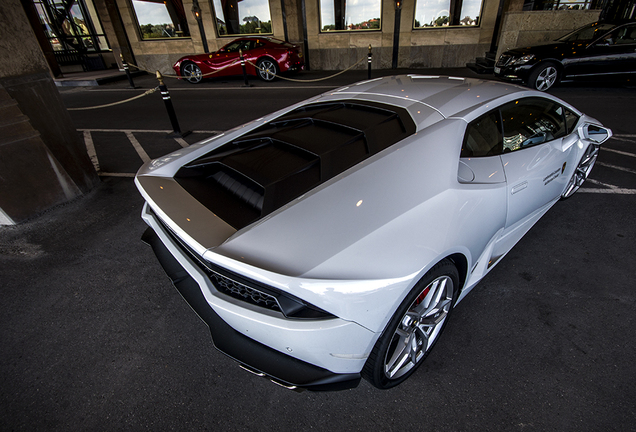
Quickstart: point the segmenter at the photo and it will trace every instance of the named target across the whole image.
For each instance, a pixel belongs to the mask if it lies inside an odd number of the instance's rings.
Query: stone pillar
[[[0,225],[14,224],[32,217],[49,208],[73,199],[92,189],[99,181],[96,173],[53,81],[46,61],[19,0],[5,0],[0,18],[0,127]]]

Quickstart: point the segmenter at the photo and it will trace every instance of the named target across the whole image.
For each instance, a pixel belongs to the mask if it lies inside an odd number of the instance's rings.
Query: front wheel
[[[448,260],[443,260],[435,266],[420,280],[398,308],[382,335],[376,343],[362,371],[363,377],[376,387],[383,389],[394,387],[408,378],[422,363],[431,350],[445,326],[456,300],[459,286],[459,277],[456,267]]]
[[[257,66],[258,66],[257,71],[259,78],[265,81],[271,81],[275,79],[277,74],[279,73],[279,69],[277,64],[273,59],[265,58],[258,61]]]
[[[568,183],[562,195],[561,199],[566,199],[572,196],[580,187],[588,177],[597,159],[599,151],[599,146],[591,143],[586,150]]]
[[[559,74],[557,69],[555,65],[551,63],[547,63],[539,67],[532,72],[529,78],[528,82],[528,86],[534,89],[541,91],[546,91],[552,87],[558,82]]]
[[[202,81],[202,73],[200,68],[194,63],[189,62],[182,65],[181,70],[181,75],[184,76],[187,81],[192,84],[196,84]]]

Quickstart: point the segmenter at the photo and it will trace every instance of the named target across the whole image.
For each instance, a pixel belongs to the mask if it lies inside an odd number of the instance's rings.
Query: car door
[[[560,197],[567,181],[564,174],[572,147],[568,141],[565,110],[561,105],[544,98],[526,98],[512,102],[501,107],[503,131],[503,151],[501,157],[507,184],[508,204],[506,223],[506,229],[521,222],[534,212]]]
[[[216,52],[210,55],[206,62],[212,70],[219,71],[215,76],[234,75],[241,74],[242,71],[239,59],[239,51],[247,42],[243,40],[236,40],[226,45]]]
[[[615,75],[630,73],[636,71],[636,24],[620,26],[580,51],[580,57],[568,65],[566,74],[571,78],[578,80],[599,79],[610,78]]]

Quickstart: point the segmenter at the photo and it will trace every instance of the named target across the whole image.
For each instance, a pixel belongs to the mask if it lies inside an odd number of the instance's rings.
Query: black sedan
[[[532,88],[543,92],[559,82],[572,81],[585,81],[603,79],[629,79],[636,76],[636,20],[617,22],[596,22],[585,26],[558,39],[553,43],[544,45],[514,49],[504,52],[499,58],[494,69],[495,76],[507,81],[522,82]]]

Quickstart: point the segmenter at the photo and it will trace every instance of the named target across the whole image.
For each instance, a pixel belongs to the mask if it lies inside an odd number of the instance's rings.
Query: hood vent
[[[307,105],[288,113],[214,150],[182,167],[174,177],[178,183],[211,211],[238,230],[281,207],[296,198],[371,156],[402,140],[415,132],[415,124],[405,109],[382,104],[360,101],[340,101]]]

